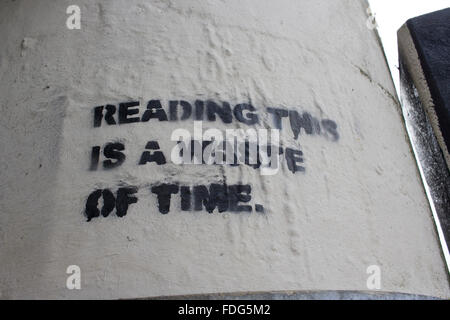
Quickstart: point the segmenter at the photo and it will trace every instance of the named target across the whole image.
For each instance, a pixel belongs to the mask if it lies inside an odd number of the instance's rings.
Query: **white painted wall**
[[[376,35],[366,27],[366,2],[353,0],[213,1],[77,1],[81,9],[81,30],[66,29],[66,8],[72,1],[23,1],[0,3],[0,92],[1,116],[0,269],[0,298],[127,298],[200,293],[288,290],[366,290],[366,267],[379,264],[382,274],[382,290],[450,297],[447,275],[432,219],[402,121],[392,81]],[[170,151],[170,133],[178,127],[193,128],[193,122],[151,122],[92,128],[92,111],[95,106],[137,100],[144,104],[150,99],[223,100],[233,103],[251,102],[258,110],[262,126],[273,125],[265,107],[283,107],[309,112],[316,117],[332,119],[337,122],[340,139],[335,143],[321,136],[302,135],[294,141],[287,119],[283,121],[282,144],[303,149],[306,172],[293,174],[283,166],[277,175],[262,177],[257,170],[246,167],[156,165],[136,166],[147,140],[158,140],[167,156]],[[168,215],[160,215],[150,186],[158,183],[205,184],[223,181],[225,176],[228,184],[251,183],[253,202],[263,204],[267,213],[237,214],[233,213],[181,212],[177,195]],[[112,215],[87,222],[83,214],[86,198],[95,188],[116,188],[121,183],[139,187],[139,202],[131,205],[124,219]],[[128,160],[119,168],[109,171],[89,171],[90,147],[117,140],[124,141]],[[82,290],[66,290],[66,267],[76,264],[82,269]],[[210,124],[226,130],[239,124],[221,125],[220,121]]]

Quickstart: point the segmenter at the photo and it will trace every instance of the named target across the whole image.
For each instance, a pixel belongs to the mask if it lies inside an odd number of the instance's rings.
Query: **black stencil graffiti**
[[[257,109],[250,103],[231,104],[225,101],[197,100],[190,102],[183,100],[168,100],[166,108],[160,100],[155,99],[142,106],[139,101],[131,101],[94,107],[93,112],[93,128],[108,126],[120,126],[141,123],[175,121],[203,121],[214,122],[219,121],[224,124],[230,124],[234,121],[252,127],[259,125],[262,119]],[[260,213],[266,212],[262,204],[250,205],[252,187],[247,184],[228,185],[221,183],[213,183],[209,185],[195,185],[191,186],[163,183],[151,186],[149,192],[155,195],[159,212],[164,215],[168,214],[174,205],[174,198],[180,201],[175,205],[183,211],[192,211],[249,213],[254,211]],[[295,141],[302,135],[322,137],[336,143],[340,138],[336,122],[330,119],[320,119],[308,113],[286,108],[268,107],[264,109],[271,120],[273,128],[279,130],[290,130]],[[242,164],[257,169],[263,168],[260,150],[263,147],[270,160],[269,167],[273,167],[271,152],[283,156],[288,170],[293,174],[305,172],[303,151],[297,148],[255,144],[255,142],[243,141],[231,153],[234,161],[225,163],[235,166]],[[101,216],[108,217],[114,210],[118,217],[126,216],[130,205],[137,203],[137,187],[119,187],[115,194],[109,189],[97,189],[90,193],[85,203],[85,215],[88,221]],[[90,171],[118,169],[127,159],[125,143],[117,141],[91,147]],[[198,141],[191,139],[190,143],[178,142],[180,156],[189,155],[192,161],[197,164],[217,164],[204,160],[205,152],[212,149],[212,141]],[[157,140],[149,140],[135,163],[140,166],[149,165],[166,165],[168,161]],[[193,161],[198,154],[193,151],[200,149],[203,158],[199,161]],[[228,141],[223,141],[222,153],[227,153]],[[215,145],[222,143],[214,140]],[[255,154],[249,150],[256,150],[256,159]],[[222,165],[224,162],[219,161],[217,165]],[[214,148],[214,157],[218,154]],[[268,128],[265,121],[263,126]],[[279,157],[273,157],[278,161]]]
[[[87,218],[87,221],[91,221],[92,218],[100,217],[100,213],[103,217],[107,217],[116,208],[116,215],[119,217],[124,217],[127,213],[129,205],[135,203],[139,200],[132,195],[137,192],[137,188],[133,187],[122,187],[117,190],[116,196],[108,189],[100,189],[96,190],[89,195],[86,202],[85,210],[85,214]],[[100,212],[99,208],[98,210],[99,201],[102,196],[103,201],[103,205]]]
[[[94,127],[101,127],[103,122],[107,125],[117,125],[130,124],[140,122],[148,122],[152,119],[159,121],[180,121],[192,120],[214,122],[218,120],[226,124],[231,124],[234,119],[239,122],[251,126],[259,124],[259,116],[256,108],[249,103],[240,103],[233,106],[228,102],[218,102],[210,100],[195,100],[193,104],[183,100],[168,100],[168,116],[160,100],[150,100],[141,116],[141,107],[140,102],[135,101],[119,103],[118,109],[115,105],[110,104],[103,106],[98,106],[94,108],[94,119],[93,123]],[[319,119],[306,112],[301,113],[296,110],[284,108],[267,107],[266,111],[272,118],[274,129],[285,130],[282,124],[284,118],[288,119],[293,136],[296,140],[302,132],[308,135],[321,135],[333,141],[339,141],[339,134],[337,129],[337,125],[333,120],[327,119]]]
[[[152,152],[148,151],[144,151],[141,156],[139,163],[139,165],[143,165],[149,162],[154,162],[160,165],[166,164],[166,159],[164,155],[161,151],[156,151]],[[158,150],[160,149],[159,144],[157,141],[149,141],[146,146],[145,148],[149,150]]]
[[[103,155],[107,159],[103,161],[103,169],[112,169],[118,167],[123,164],[127,156],[123,152],[125,149],[125,144],[118,142],[113,143],[108,143],[104,146],[103,151]],[[100,159],[101,146],[93,146],[91,153],[91,159],[90,170],[93,171],[97,170]]]
[[[242,203],[248,203],[251,199],[251,185],[229,185],[214,183],[208,186],[202,185],[197,185],[192,187],[186,186],[180,186],[177,184],[160,184],[151,188],[151,192],[157,195],[159,213],[166,214],[170,211],[170,207],[172,196],[176,194],[181,190],[181,194],[180,198],[182,211],[201,211],[205,210],[212,214],[216,209],[219,213],[228,211],[231,212],[252,212],[253,208],[249,205],[242,205]],[[263,211],[262,206],[258,204],[258,213]]]
[[[272,149],[272,145],[264,146],[257,145],[253,147],[256,151],[256,159],[252,159],[250,156],[252,145],[248,140],[237,144],[236,148],[232,147],[232,153],[233,159],[228,164],[231,166],[237,166],[243,164],[258,170],[262,164],[260,153],[260,148],[264,149],[268,157],[271,157]],[[124,153],[125,147],[124,143],[107,143],[103,149],[103,153],[106,160],[102,160],[103,168],[107,170],[119,167],[124,163],[126,156]],[[139,160],[138,165],[146,165],[150,163],[154,163],[158,165],[165,165],[167,162],[165,155],[160,149],[160,144],[156,141],[150,141],[146,144],[145,149],[150,151],[143,151]],[[273,150],[278,150],[279,155],[284,155],[288,169],[293,173],[306,171],[304,167],[298,164],[304,163],[303,156],[303,151],[294,149],[273,146]],[[195,152],[195,146],[198,145],[201,151],[202,159],[200,159],[200,164],[207,164],[208,155],[207,148],[211,145],[212,141],[201,141],[191,140],[190,144],[179,141],[180,157],[183,157],[185,152],[190,155],[189,161],[194,164]],[[93,146],[91,153],[90,170],[94,171],[98,169],[100,160],[101,146]],[[230,146],[228,142],[223,141],[222,154],[222,163],[224,163],[227,150]],[[213,149],[210,149],[210,155],[218,152]],[[269,166],[273,164],[269,161]],[[278,163],[273,165],[277,167]],[[213,155],[217,158],[219,156]]]
[[[252,213],[253,207],[248,203],[252,200],[251,193],[252,189],[250,185],[246,184],[230,185],[215,183],[208,186],[204,185],[184,186],[177,184],[163,184],[155,185],[150,188],[151,193],[156,194],[157,205],[160,213],[164,215],[169,213],[174,195],[180,194],[179,199],[181,207],[181,211],[201,211],[205,210],[211,214],[215,212]],[[103,217],[107,217],[112,213],[114,209],[117,216],[122,217],[126,216],[130,205],[138,202],[138,198],[134,195],[138,192],[138,187],[122,187],[117,189],[116,197],[110,189],[98,189],[92,192],[87,198],[85,208],[85,214],[88,222],[94,218]],[[255,211],[259,213],[264,213],[264,207],[259,204],[255,204]],[[99,210],[99,199],[103,199],[103,204]]]

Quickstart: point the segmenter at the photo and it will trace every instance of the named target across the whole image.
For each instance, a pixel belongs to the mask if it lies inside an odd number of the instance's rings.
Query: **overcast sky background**
[[[398,72],[397,31],[408,19],[414,17],[442,9],[450,7],[450,0],[369,0],[372,11],[375,15],[378,26],[378,31],[382,40],[383,44],[393,77],[398,92],[398,83],[399,79]]]

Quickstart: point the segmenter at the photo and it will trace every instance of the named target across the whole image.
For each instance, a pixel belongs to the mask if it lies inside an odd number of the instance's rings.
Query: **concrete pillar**
[[[0,6],[0,68],[1,142],[0,289],[2,298],[133,298],[201,294],[293,291],[298,292],[347,290],[361,294],[370,290],[449,298],[450,294],[446,269],[432,215],[405,130],[400,108],[379,39],[367,21],[367,2],[350,0],[216,1],[92,1],[25,1],[3,2]],[[176,142],[170,139],[176,128],[194,132],[194,120],[200,120],[204,129],[276,129],[280,136],[281,159],[274,175],[248,165],[173,164],[171,154]],[[67,268],[73,264],[81,269],[81,290],[67,288]],[[76,3],[81,12],[80,29],[76,29],[76,10],[66,13],[67,7]]]

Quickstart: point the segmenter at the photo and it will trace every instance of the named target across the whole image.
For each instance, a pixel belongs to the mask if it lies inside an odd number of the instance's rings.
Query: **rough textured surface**
[[[404,128],[392,81],[375,34],[366,28],[366,1],[293,0],[273,1],[80,1],[82,30],[68,30],[65,26],[68,1],[3,1],[0,5],[0,61],[1,149],[0,284],[1,298],[128,298],[207,293],[294,290],[366,290],[366,267],[379,264],[382,274],[382,290],[449,298],[450,294],[446,272],[432,218]],[[292,137],[287,119],[283,119],[282,145],[303,148],[306,172],[293,174],[283,166],[277,175],[264,177],[249,167],[155,165],[137,166],[134,160],[149,140],[160,140],[162,150],[168,153],[170,132],[182,126],[192,130],[192,122],[151,122],[92,128],[92,111],[94,106],[131,101],[183,99],[190,101],[200,98],[230,101],[234,103],[250,102],[258,109],[263,127],[273,124],[264,109],[270,106],[294,109],[337,121],[340,139],[336,142],[302,133],[297,140]],[[168,215],[160,215],[149,187],[155,183],[170,182],[206,184],[225,181],[229,184],[241,182],[252,184],[252,203],[263,203],[266,213],[236,214],[232,213],[182,212],[175,201]],[[97,188],[115,188],[123,183],[139,187],[138,200],[122,219],[112,215],[87,222],[83,214],[86,197]],[[131,160],[113,171],[89,171],[90,147],[118,140],[125,142]],[[82,272],[82,290],[66,290],[67,265],[78,264]],[[213,125],[223,129],[228,127],[216,121]]]

